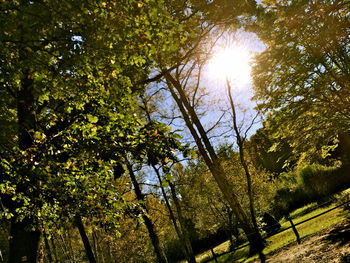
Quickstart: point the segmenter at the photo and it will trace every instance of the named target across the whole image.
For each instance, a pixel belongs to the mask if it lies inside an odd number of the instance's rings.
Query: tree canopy
[[[253,73],[256,92],[256,99],[261,102],[259,108],[266,110],[270,125],[279,137],[287,139],[296,150],[303,151],[320,151],[322,146],[334,139],[338,134],[349,130],[350,105],[349,100],[349,11],[349,1],[263,1],[266,10],[257,26],[256,31],[260,38],[266,45],[266,50],[257,56]]]

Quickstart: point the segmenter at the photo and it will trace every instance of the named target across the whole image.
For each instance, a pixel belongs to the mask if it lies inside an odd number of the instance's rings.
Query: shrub
[[[282,181],[279,185],[280,188],[276,190],[272,204],[272,213],[276,218],[280,218],[286,214],[296,209],[313,202],[322,202],[331,195],[350,187],[350,174],[349,167],[329,167],[318,164],[311,164],[282,175],[280,179]]]
[[[350,179],[348,169],[345,167],[328,167],[321,165],[317,164],[313,164],[305,167],[301,169],[299,175],[301,182],[301,186],[312,198],[316,199],[321,199],[335,193],[347,188],[350,186]]]

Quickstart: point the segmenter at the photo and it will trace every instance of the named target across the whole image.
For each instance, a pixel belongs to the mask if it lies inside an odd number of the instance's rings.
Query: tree
[[[245,232],[251,245],[251,252],[254,253],[261,250],[264,246],[263,241],[259,233],[256,232],[254,227],[250,221],[238,200],[236,194],[231,190],[234,188],[230,181],[228,180],[219,158],[209,138],[208,133],[205,129],[196,111],[197,105],[200,105],[201,97],[197,97],[200,85],[201,71],[204,60],[200,58],[199,51],[194,58],[190,57],[181,64],[173,69],[161,63],[159,67],[167,83],[167,87],[180,111],[187,127],[196,143],[201,156],[207,165],[215,179],[219,187]],[[196,47],[203,41],[204,41],[211,30],[211,26],[204,28],[193,46]],[[195,70],[198,70],[198,74],[194,75]],[[181,57],[181,53],[177,57]]]
[[[272,131],[265,127],[261,127],[263,128],[258,129],[254,135],[252,135],[247,143],[247,147],[249,151],[249,154],[256,167],[260,167],[261,169],[265,169],[272,173],[276,176],[280,173],[285,172],[290,165],[288,165],[287,161],[292,159],[292,150],[288,143],[285,140],[273,138],[273,131]],[[299,157],[295,157],[296,160]]]
[[[0,34],[0,45],[2,52],[0,60],[1,105],[0,122],[7,126],[0,134],[0,171],[1,175],[0,188],[1,199],[7,210],[2,215],[11,219],[10,262],[36,261],[41,232],[39,226],[44,221],[48,221],[58,215],[72,216],[81,215],[82,207],[95,209],[97,204],[89,201],[93,200],[98,201],[101,193],[91,186],[95,181],[107,185],[114,167],[121,157],[110,155],[108,142],[112,138],[125,145],[131,143],[139,124],[133,113],[133,93],[140,88],[139,81],[149,74],[150,56],[155,54],[160,46],[153,45],[153,41],[161,39],[165,45],[172,34],[176,34],[176,22],[167,19],[169,14],[163,11],[161,1],[147,1],[147,8],[143,8],[146,2],[134,1],[117,2],[111,1],[97,1],[90,3],[83,1],[3,1],[0,11],[0,18],[3,28]],[[166,24],[166,38],[159,24]],[[80,200],[79,205],[73,206],[75,200]]]
[[[215,181],[203,160],[199,159],[191,162],[185,167],[177,167],[172,173],[175,179],[174,183],[176,187],[179,196],[181,196],[180,203],[183,209],[184,217],[193,222],[197,235],[192,236],[192,240],[197,242],[209,237],[207,234],[214,235],[223,230],[227,233],[226,237],[230,240],[232,249],[234,246],[233,234],[238,244],[242,240],[239,234],[238,227],[238,223],[228,203],[223,196]],[[244,203],[244,187],[237,188],[238,185],[235,178],[237,170],[229,162],[233,160],[228,160],[225,164],[226,172],[235,184],[235,193],[241,190],[242,194],[238,197],[241,203]],[[216,243],[208,241],[206,245],[213,245]]]
[[[256,92],[256,98],[260,103],[259,108],[266,110],[268,124],[279,138],[286,139],[295,152],[321,153],[322,147],[328,144],[340,133],[347,132],[350,127],[350,117],[349,56],[349,26],[348,1],[265,1],[264,10],[259,15],[257,24],[251,27],[266,45],[266,50],[257,57],[253,73]]]
[[[249,202],[249,208],[251,219],[253,224],[254,230],[258,238],[262,239],[258,225],[256,214],[255,199],[253,194],[252,177],[251,172],[248,166],[247,158],[245,154],[245,148],[246,136],[247,132],[245,132],[245,136],[243,136],[241,131],[238,125],[236,107],[234,101],[233,102],[232,89],[230,83],[228,79],[226,79],[226,84],[228,92],[229,100],[232,112],[232,122],[234,134],[238,148],[239,157],[240,163],[244,171],[246,179],[247,187],[247,191]],[[265,256],[262,251],[263,249],[263,245],[258,251],[261,262],[265,262]],[[251,128],[254,122],[254,118],[252,124],[248,127],[248,131]]]

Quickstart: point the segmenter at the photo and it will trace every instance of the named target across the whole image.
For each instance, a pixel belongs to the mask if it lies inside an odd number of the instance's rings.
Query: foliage
[[[250,139],[247,146],[252,160],[255,166],[268,171],[276,175],[286,171],[286,170],[292,166],[295,161],[296,157],[292,158],[292,149],[286,141],[282,139],[277,139],[273,137],[273,132],[265,127],[263,127],[256,131],[256,132]]]
[[[30,219],[26,231],[36,230],[55,240],[62,239],[62,247],[69,242],[66,255],[61,255],[60,260],[83,261],[84,257],[78,235],[71,221],[76,215],[81,217],[94,244],[95,254],[102,255],[98,250],[108,250],[109,258],[118,257],[121,262],[150,262],[155,260],[140,214],[144,214],[153,221],[163,246],[168,248],[169,254],[178,248],[163,200],[156,197],[157,190],[150,196],[151,187],[144,187],[145,193],[136,201],[130,182],[124,174],[128,164],[141,170],[137,175],[153,177],[144,166],[162,166],[165,179],[175,183],[192,241],[212,240],[223,229],[239,238],[238,224],[232,209],[243,203],[243,208],[238,215],[243,215],[248,205],[242,169],[238,166],[238,153],[229,151],[217,155],[211,144],[215,140],[207,136],[218,123],[207,129],[203,128],[195,111],[202,110],[204,117],[208,112],[204,91],[199,86],[203,61],[207,59],[208,40],[219,32],[222,25],[231,24],[231,29],[254,22],[256,32],[266,45],[266,49],[257,59],[254,74],[259,107],[266,110],[267,119],[264,126],[249,142],[251,156],[248,163],[252,175],[259,214],[266,212],[275,192],[275,208],[288,211],[303,202],[315,199],[338,190],[349,184],[346,174],[346,167],[330,167],[312,164],[284,174],[272,184],[272,175],[262,169],[278,173],[286,170],[285,161],[301,157],[299,164],[304,160],[302,152],[313,153],[314,159],[340,154],[343,162],[347,157],[347,143],[336,149],[349,129],[349,15],[346,1],[263,1],[258,10],[255,1],[188,1],[170,0],[72,1],[5,1],[0,6],[0,22],[3,29],[0,33],[0,175],[0,216],[2,220],[11,220],[11,226],[24,219]],[[209,167],[215,172],[227,199],[223,195],[201,159],[187,162],[185,168],[173,169],[182,157],[189,158],[196,155],[178,134],[162,122],[163,113],[157,121],[145,120],[137,107],[137,96],[149,88],[147,84],[156,81],[162,89],[164,75],[172,94],[179,97],[179,106],[187,107],[187,123],[192,125],[192,135],[197,133],[196,141],[202,148],[202,158],[206,154]],[[238,202],[229,199],[237,192]],[[157,96],[152,111],[159,101]],[[241,15],[253,15],[250,19]],[[170,122],[177,123],[175,116]]]
[[[327,198],[338,192],[343,190],[350,186],[350,182],[348,176],[347,167],[330,166],[326,166],[318,164],[304,164],[287,173],[284,173],[274,180],[275,188],[275,192],[273,200],[270,207],[276,216],[280,217],[293,210],[314,202],[322,202]]]
[[[253,73],[256,90],[256,98],[260,103],[259,108],[267,111],[268,123],[278,138],[286,139],[295,152],[320,153],[322,147],[335,138],[339,133],[348,131],[350,127],[349,118],[350,113],[349,102],[349,24],[348,1],[279,1],[265,1],[264,10],[258,19],[256,31],[260,38],[266,45],[266,50],[257,57]]]
[[[177,170],[175,178],[183,206],[187,217],[191,219],[195,225],[199,238],[203,239],[210,234],[218,233],[221,230],[225,230],[227,236],[233,235],[233,240],[240,242],[240,234],[238,222],[228,204],[223,197],[215,181],[200,158],[198,160],[190,162],[185,169]],[[244,178],[244,172],[241,166],[237,164],[239,158],[238,153],[224,146],[218,150],[220,158],[229,179],[233,183],[234,187],[233,191],[237,191],[239,200],[245,210],[248,211],[248,201],[246,185]],[[249,159],[249,165],[252,176],[254,192],[254,197],[256,200],[258,215],[261,215],[269,209],[269,204],[273,196],[273,186],[269,181],[269,174],[259,170],[254,167]]]
[[[121,194],[130,186],[115,181],[122,171],[122,161],[127,151],[140,158],[151,151],[143,148],[147,139],[156,146],[158,136],[147,136],[147,128],[135,113],[135,94],[139,92],[153,66],[153,61],[158,53],[171,54],[187,38],[179,24],[179,7],[164,8],[166,2],[174,3],[174,1],[81,1],[3,1],[0,12],[0,21],[4,28],[0,35],[0,47],[2,51],[0,59],[1,106],[0,123],[6,127],[0,131],[0,194],[5,210],[1,212],[1,216],[16,222],[26,219],[26,231],[19,231],[19,236],[32,230],[39,234],[42,228],[53,229],[55,224],[61,225],[78,215],[105,229],[117,228],[121,210],[126,206]],[[166,151],[162,159],[170,154],[166,149],[167,143],[177,144],[174,140],[163,141],[161,151]],[[153,132],[167,129],[160,124],[154,124]],[[25,240],[23,244],[34,244],[38,241]],[[36,251],[30,256],[35,258]]]

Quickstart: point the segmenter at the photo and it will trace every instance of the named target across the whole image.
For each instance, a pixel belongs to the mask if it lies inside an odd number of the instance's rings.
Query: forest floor
[[[350,262],[350,224],[347,220],[343,222],[317,233],[304,238],[301,244],[293,243],[282,249],[271,254],[267,255],[267,262],[272,263],[289,263],[300,262],[311,263],[315,262],[330,263],[346,263]],[[255,260],[254,263],[260,262],[259,260]]]

